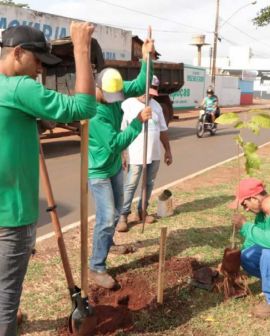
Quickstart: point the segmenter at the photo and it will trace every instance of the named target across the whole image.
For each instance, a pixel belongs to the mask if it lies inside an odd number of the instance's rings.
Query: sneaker
[[[147,211],[146,214],[145,223],[150,224],[154,223],[156,219],[155,220],[155,216],[151,215],[148,215]],[[142,212],[140,211],[138,211],[138,217],[141,222],[142,220]]]
[[[107,289],[111,289],[115,287],[116,283],[116,282],[106,271],[104,272],[99,272],[91,270],[90,271],[90,277],[93,282],[97,285],[99,286]]]
[[[261,303],[257,305],[252,309],[252,312],[251,312],[253,316],[264,319],[270,317],[270,304],[265,303]]]
[[[129,216],[125,215],[121,215],[117,225],[116,230],[119,232],[127,232],[128,230],[128,224],[127,217]]]

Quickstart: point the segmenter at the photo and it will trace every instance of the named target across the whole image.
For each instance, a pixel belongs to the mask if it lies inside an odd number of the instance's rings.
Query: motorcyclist
[[[214,123],[216,118],[220,115],[220,110],[218,104],[218,98],[216,94],[215,96],[214,89],[211,87],[209,87],[206,92],[207,95],[203,100],[201,104],[201,105],[205,111],[211,115],[211,119],[212,123]]]

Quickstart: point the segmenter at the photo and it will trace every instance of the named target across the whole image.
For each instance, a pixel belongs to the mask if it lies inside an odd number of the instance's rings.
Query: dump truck
[[[32,26],[44,32],[45,36],[52,43],[52,53],[60,57],[63,61],[55,66],[47,68],[42,77],[42,82],[47,88],[71,95],[74,91],[75,79],[75,65],[73,55],[73,46],[70,37],[68,37],[70,24],[74,19],[12,6],[0,5],[0,29],[5,29],[11,26],[22,25],[27,25]],[[93,36],[91,49],[92,53],[91,57],[91,61],[95,74],[105,67],[113,67],[119,70],[122,75],[124,80],[130,80],[135,78],[139,72],[140,68],[141,48],[143,41],[137,36],[132,37],[132,33],[126,30],[99,24],[95,24],[95,31]],[[173,109],[169,94],[178,91],[184,83],[184,68],[183,63],[160,62],[158,59],[160,54],[155,51],[154,72],[160,80],[159,93],[161,94],[155,99],[161,104],[166,122],[169,124],[173,117]],[[38,124],[42,138],[60,137],[69,135],[80,134],[80,124],[75,122],[70,124],[61,124],[49,121],[40,120]]]

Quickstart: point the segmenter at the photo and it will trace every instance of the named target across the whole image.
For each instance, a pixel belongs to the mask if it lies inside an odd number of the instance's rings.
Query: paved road
[[[238,132],[232,128],[228,127],[220,127],[216,135],[198,139],[195,134],[195,128],[196,120],[191,120],[172,123],[169,130],[173,155],[174,163],[171,167],[167,167],[162,163],[155,186],[155,188],[174,181],[236,155],[237,151],[233,138]],[[56,201],[58,205],[58,211],[62,226],[70,224],[79,220],[79,157],[80,143],[77,137],[68,137],[44,143],[43,147]],[[40,216],[38,232],[38,236],[48,233],[51,229],[50,219],[46,211],[46,202],[41,185],[40,202]],[[270,141],[270,130],[265,130],[258,137],[245,132],[245,136],[258,144],[262,144]],[[94,213],[92,200],[90,200],[89,216]]]

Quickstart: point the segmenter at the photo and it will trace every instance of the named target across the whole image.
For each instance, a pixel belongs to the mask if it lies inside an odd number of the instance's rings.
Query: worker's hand
[[[152,111],[151,107],[148,106],[146,107],[138,114],[137,118],[143,123],[147,121],[152,118]]]
[[[164,161],[168,166],[172,164],[173,161],[171,152],[169,151],[165,151],[164,157]]]
[[[93,24],[86,22],[75,22],[73,20],[70,26],[70,33],[74,48],[74,52],[78,52],[89,51],[91,40],[91,38],[95,28]]]
[[[142,46],[142,55],[144,60],[147,60],[147,56],[149,52],[151,56],[153,53],[154,55],[155,50],[154,41],[153,39],[147,38],[144,42]]]
[[[235,213],[232,217],[232,226],[233,224],[236,228],[236,229],[240,230],[243,225],[246,221],[246,217],[244,215],[237,213]]]

